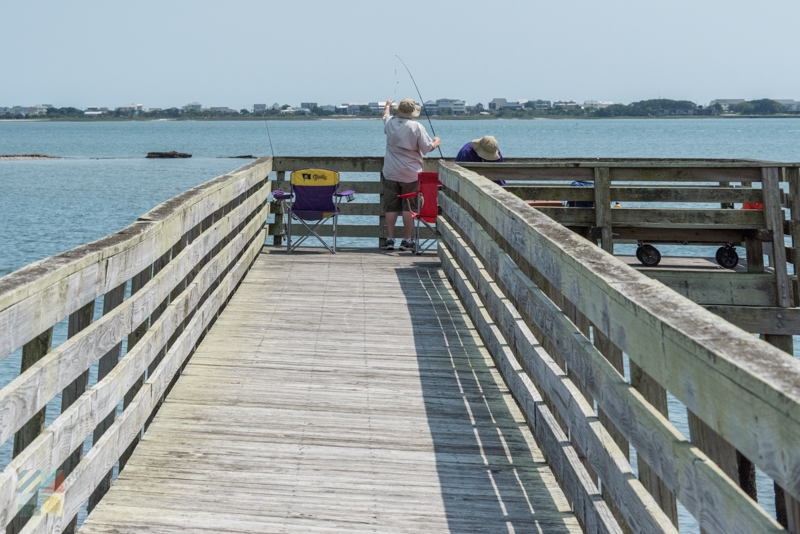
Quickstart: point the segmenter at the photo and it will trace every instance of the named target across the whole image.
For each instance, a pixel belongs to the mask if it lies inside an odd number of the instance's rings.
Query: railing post
[[[800,168],[796,167],[787,167],[785,170],[786,176],[789,186],[791,200],[789,204],[790,208],[790,212],[792,243],[793,255],[792,262],[794,267],[793,271],[795,275],[800,274]],[[794,306],[800,306],[800,289],[796,284],[793,288],[794,294]],[[796,280],[792,283],[797,284]]]
[[[93,300],[69,316],[68,327],[68,338],[73,337],[93,322],[95,301]],[[62,391],[62,398],[61,413],[64,413],[87,389],[89,374],[89,370],[87,369]],[[83,445],[82,443],[63,463],[60,468],[63,472],[64,479],[71,473],[81,460]],[[77,516],[68,523],[63,532],[66,534],[73,534],[77,525]]]
[[[122,344],[120,342],[99,360],[98,367],[97,381],[100,381],[113,370],[120,358]],[[105,294],[103,305],[103,316],[110,312],[124,301],[127,281]],[[96,489],[92,493],[89,499],[87,511],[91,512],[99,501],[110,488],[113,474],[113,468],[103,479]],[[105,432],[113,423],[116,417],[116,406],[111,412],[96,428],[93,435],[93,444],[97,443]]]
[[[50,351],[52,344],[53,328],[51,327],[23,346],[20,371],[20,375],[42,358]],[[12,457],[16,457],[44,430],[46,407],[32,417],[14,436]],[[21,531],[35,511],[38,501],[38,491],[9,524],[6,530],[7,534],[16,534]]]
[[[639,479],[643,485],[650,493],[674,525],[678,526],[677,511],[677,502],[675,494],[670,491],[664,483],[641,457],[637,455],[637,462],[639,474]],[[668,418],[668,407],[666,391],[657,381],[650,376],[640,367],[632,361],[630,361],[631,384],[651,405],[663,415]]]
[[[380,187],[379,202],[381,211],[381,215],[379,217],[379,242],[378,244],[379,248],[384,246],[387,237],[386,222],[385,212],[383,207],[384,203],[384,194],[385,178],[383,173],[381,171],[380,176]]]
[[[275,234],[273,236],[273,246],[279,246],[282,244],[282,239],[281,232],[283,228],[282,218],[284,214],[282,203],[278,202],[275,208],[275,214],[273,226]],[[281,182],[285,182],[285,171],[277,171],[277,186],[282,187]]]
[[[146,269],[132,278],[131,283],[131,296],[137,292],[151,279],[152,271],[152,265],[149,265]],[[127,351],[130,351],[141,339],[145,334],[149,326],[149,317],[128,336]],[[128,392],[124,396],[123,411],[129,406],[144,383],[145,378],[144,373],[134,384]],[[121,473],[139,441],[138,435],[119,458],[119,470]]]
[[[613,242],[612,235],[611,214],[610,173],[610,169],[606,167],[598,167],[594,169],[595,223],[596,227],[600,229],[601,235],[601,247],[607,252],[613,255]]]

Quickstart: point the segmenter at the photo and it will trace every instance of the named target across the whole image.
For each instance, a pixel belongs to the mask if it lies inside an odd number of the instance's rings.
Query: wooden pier
[[[0,391],[0,443],[13,440],[14,459],[0,474],[0,520],[8,533],[73,532],[79,510],[88,503],[89,514],[80,532],[529,532],[678,533],[677,502],[696,518],[704,533],[800,532],[800,362],[790,355],[792,335],[800,333],[797,278],[786,266],[800,259],[799,165],[772,162],[693,160],[513,160],[501,165],[426,161],[445,185],[440,193],[442,243],[435,254],[383,253],[374,248],[383,235],[379,196],[381,158],[263,158],[165,202],[120,232],[0,278],[0,359],[20,354],[20,376]],[[343,206],[343,214],[375,216],[373,224],[340,224],[340,237],[369,238],[372,249],[286,254],[277,246],[282,228],[268,193],[285,185],[285,172],[304,167],[325,167],[345,173],[345,186],[368,200]],[[739,268],[725,271],[694,259],[647,268],[613,254],[615,244],[637,243],[738,244],[748,251]],[[531,208],[524,200],[591,200],[594,208]],[[69,322],[68,341],[52,348],[52,328],[63,319]],[[677,208],[611,206],[609,201],[679,203]],[[61,394],[61,414],[45,429],[45,410]],[[775,484],[765,495],[756,489],[756,467]],[[763,202],[762,210],[730,209],[739,202]],[[567,188],[573,179],[593,179],[594,188]],[[685,407],[682,414],[667,409],[668,393]],[[765,501],[775,502],[777,518],[764,511]],[[102,319],[92,322],[95,303],[103,308]],[[55,487],[35,483],[55,474]],[[489,179],[514,180],[505,190]],[[675,427],[688,419],[689,436]],[[88,383],[93,366],[99,379]]]

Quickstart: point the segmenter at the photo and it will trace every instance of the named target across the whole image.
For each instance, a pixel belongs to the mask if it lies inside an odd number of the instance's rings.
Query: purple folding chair
[[[337,222],[341,198],[346,197],[348,202],[353,200],[355,192],[351,190],[338,192],[339,182],[339,172],[325,169],[301,169],[290,173],[290,192],[273,191],[274,198],[282,203],[286,217],[287,252],[290,253],[303,243],[308,237],[314,236],[331,252],[335,254],[336,250]],[[329,219],[332,219],[333,239],[332,247],[327,244],[317,232],[318,228]],[[300,222],[306,231],[293,245],[292,241],[292,221]]]

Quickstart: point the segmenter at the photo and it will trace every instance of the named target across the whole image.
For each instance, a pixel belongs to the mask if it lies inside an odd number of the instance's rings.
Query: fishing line
[[[271,140],[271,137],[267,123],[267,121],[265,118],[264,122],[268,135],[269,142],[273,160],[274,160],[275,156],[274,157],[274,152]]]
[[[435,131],[431,120],[429,116],[426,108],[424,104],[424,99],[423,99],[416,83],[409,69],[400,56],[396,55],[397,58],[399,59],[406,69],[416,89],[422,105],[422,108],[425,112],[426,117],[430,125],[433,136],[436,137]],[[444,158],[440,147],[437,147],[440,153],[441,159],[445,159]]]

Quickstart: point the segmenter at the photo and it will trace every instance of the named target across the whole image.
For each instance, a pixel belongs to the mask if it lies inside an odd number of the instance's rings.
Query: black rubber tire
[[[637,256],[642,264],[649,267],[655,267],[660,263],[661,259],[661,255],[659,251],[652,245],[647,244],[642,246],[637,254]]]
[[[734,247],[722,247],[718,249],[716,255],[716,259],[719,265],[727,269],[733,269],[737,266],[739,261],[739,257]]]
[[[636,257],[640,263],[644,263],[642,259],[641,253],[643,246],[638,246],[636,250]]]

